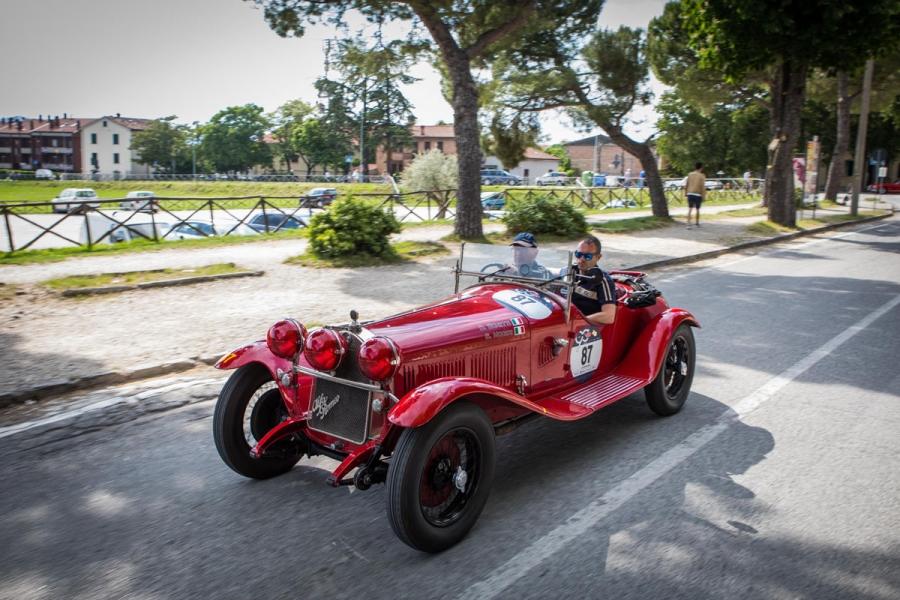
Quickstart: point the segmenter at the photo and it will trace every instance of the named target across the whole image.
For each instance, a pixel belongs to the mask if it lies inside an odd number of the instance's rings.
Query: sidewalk
[[[363,269],[314,269],[285,265],[283,259],[303,252],[306,240],[281,240],[206,249],[169,250],[131,255],[87,257],[43,265],[0,267],[0,282],[18,284],[19,295],[7,293],[0,306],[0,407],[30,395],[47,396],[90,385],[106,384],[188,369],[214,360],[231,349],[264,337],[268,327],[281,317],[292,316],[309,325],[347,321],[350,309],[358,310],[361,320],[380,318],[452,294],[452,271],[459,249],[458,244],[447,244],[452,254],[405,264]],[[762,217],[710,219],[697,229],[688,229],[681,223],[662,229],[623,235],[603,235],[605,269],[619,269],[661,260],[686,257],[709,251],[723,251],[741,242],[762,239],[747,233],[746,227]],[[33,284],[39,281],[62,275],[205,265],[217,262],[234,262],[243,267],[267,272],[262,276],[77,299],[60,297]],[[399,239],[436,240],[451,232],[451,225],[409,228]],[[544,246],[569,249],[571,242]],[[502,230],[502,223],[492,224],[486,230]]]

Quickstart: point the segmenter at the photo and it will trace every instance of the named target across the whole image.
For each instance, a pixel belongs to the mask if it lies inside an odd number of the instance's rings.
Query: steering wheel
[[[490,263],[480,268],[482,273],[495,271],[503,268],[507,266],[506,264],[502,263]]]

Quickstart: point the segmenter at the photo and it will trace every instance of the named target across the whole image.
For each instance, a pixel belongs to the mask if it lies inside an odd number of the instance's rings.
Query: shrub
[[[315,215],[311,220],[309,229],[310,247],[313,254],[321,258],[332,258],[363,254],[379,257],[389,256],[394,253],[389,242],[389,235],[401,231],[400,225],[393,214],[349,197],[336,200],[328,210]]]
[[[453,155],[447,155],[438,150],[431,150],[417,156],[403,174],[403,188],[408,191],[429,191],[457,189],[457,157]]]
[[[509,235],[525,231],[537,234],[551,234],[563,237],[572,238],[585,234],[587,230],[587,224],[584,215],[568,202],[554,197],[544,196],[538,196],[527,198],[511,198],[507,206],[507,212],[504,218]]]

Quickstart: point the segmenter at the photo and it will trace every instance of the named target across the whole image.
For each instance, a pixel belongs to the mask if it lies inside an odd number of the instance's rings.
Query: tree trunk
[[[851,100],[849,93],[849,74],[845,71],[838,71],[837,76],[837,126],[835,146],[829,166],[825,188],[825,198],[834,202],[837,198],[845,155],[849,147],[850,135],[850,122]]]
[[[793,62],[788,58],[779,64],[771,86],[772,106],[770,117],[770,129],[772,133],[772,139],[769,145],[770,158],[765,183],[765,200],[767,204],[769,220],[788,227],[794,227],[796,223],[796,209],[794,199],[794,189],[792,163],[792,155],[799,139],[801,112],[804,99],[808,68],[806,64]]]
[[[638,142],[623,133],[621,129],[608,123],[598,123],[615,143],[628,152],[639,159],[645,174],[645,181],[650,193],[652,213],[654,217],[670,218],[667,202],[656,160],[647,142]]]
[[[470,72],[468,58],[461,54],[453,60],[447,61],[453,84],[454,129],[456,138],[458,166],[457,212],[455,223],[455,233],[462,239],[477,240],[483,238],[482,217],[482,208],[480,200],[480,172],[482,161],[477,117],[478,113],[478,95]]]

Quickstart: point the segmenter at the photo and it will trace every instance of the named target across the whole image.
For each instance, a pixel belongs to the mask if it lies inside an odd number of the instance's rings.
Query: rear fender
[[[543,412],[540,406],[506,389],[480,379],[447,377],[431,381],[407,393],[389,412],[388,419],[392,424],[406,428],[418,427],[427,423],[447,406],[461,398],[473,395],[486,395],[496,397],[529,409],[536,412]]]
[[[641,379],[649,383],[657,376],[672,336],[681,324],[686,323],[693,327],[700,327],[699,321],[688,311],[680,308],[671,308],[662,312],[649,322],[632,344],[628,353],[616,371],[617,374]]]

